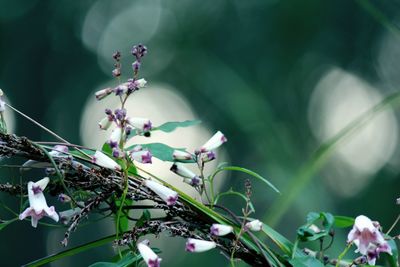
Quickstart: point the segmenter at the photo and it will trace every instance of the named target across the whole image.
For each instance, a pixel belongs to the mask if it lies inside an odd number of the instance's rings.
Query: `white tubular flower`
[[[121,169],[120,165],[118,164],[113,160],[112,159],[101,152],[100,151],[96,151],[92,158],[92,162],[102,167],[115,170],[120,171]]]
[[[261,221],[257,220],[254,220],[245,224],[245,228],[250,230],[253,231],[261,231],[262,229],[263,223]]]
[[[348,243],[353,242],[357,247],[356,252],[359,252],[363,255],[367,256],[368,263],[371,265],[375,265],[375,262],[380,252],[384,252],[392,254],[391,249],[387,242],[384,238],[382,233],[379,228],[379,224],[373,222],[367,217],[363,215],[359,215],[356,219],[352,230],[349,232],[347,240]]]
[[[217,148],[227,141],[227,139],[222,132],[219,131],[213,135],[199,150],[200,153],[203,153],[208,152]]]
[[[152,128],[152,124],[150,120],[146,118],[132,118],[128,117],[127,119],[127,123],[136,129],[141,132],[147,132],[151,130]]]
[[[148,240],[146,240],[137,244],[137,247],[140,253],[148,267],[160,267],[160,263],[162,259],[159,257],[157,255],[148,245]]]
[[[179,163],[175,163],[171,166],[170,170],[180,176],[186,178],[193,178],[198,176],[190,170],[183,165],[185,164]]]
[[[131,151],[131,153],[129,154],[132,161],[134,160],[140,163],[144,163],[145,164],[150,163],[151,165],[152,161],[152,154],[147,150],[142,150],[138,151]]]
[[[216,247],[216,243],[212,241],[207,241],[198,239],[190,238],[189,238],[186,243],[186,248],[185,246],[186,251],[190,252],[194,252],[198,253],[207,251],[212,249]]]
[[[153,181],[149,180],[145,180],[143,184],[147,187],[161,198],[166,204],[170,206],[175,204],[178,198],[178,193],[168,188],[163,185]]]
[[[218,236],[224,236],[228,234],[233,232],[233,227],[228,225],[218,224],[213,224],[210,229],[210,233],[213,235]]]
[[[106,88],[101,90],[100,90],[95,93],[95,96],[97,100],[101,100],[108,96],[109,95],[113,92],[113,89],[111,88]]]
[[[147,82],[144,78],[140,79],[139,79],[135,81],[135,82],[137,89],[138,89],[142,88],[146,86]]]
[[[113,130],[111,134],[108,142],[111,147],[117,147],[120,142],[122,135],[122,128],[118,126]]]
[[[192,154],[189,153],[189,152],[178,150],[174,150],[172,155],[175,161],[176,160],[191,160],[193,158]]]
[[[28,184],[28,197],[30,206],[23,212],[19,216],[19,220],[23,220],[27,217],[31,216],[31,222],[32,226],[36,228],[39,220],[45,216],[51,217],[54,221],[58,222],[59,218],[58,214],[55,210],[54,206],[48,207],[43,191],[46,187],[49,181],[48,176],[34,183],[31,180]]]
[[[105,130],[110,129],[108,128],[112,125],[113,119],[111,116],[107,116],[105,117],[98,123],[99,127],[101,130]]]

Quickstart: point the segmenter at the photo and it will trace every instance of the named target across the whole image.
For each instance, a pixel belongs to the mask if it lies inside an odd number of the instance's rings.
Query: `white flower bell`
[[[23,212],[19,216],[19,220],[23,220],[27,217],[31,216],[31,222],[32,226],[36,228],[39,220],[45,216],[52,218],[54,221],[58,222],[59,218],[58,214],[55,210],[54,206],[48,207],[43,191],[46,187],[49,181],[49,177],[46,177],[36,182],[29,181],[28,186],[28,197],[30,206]]]

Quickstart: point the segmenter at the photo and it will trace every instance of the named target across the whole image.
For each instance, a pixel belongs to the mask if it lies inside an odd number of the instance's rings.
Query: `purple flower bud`
[[[140,60],[146,53],[147,55],[147,47],[141,44],[140,44],[133,46],[133,47],[131,51],[132,55],[136,57],[137,60]]]
[[[119,148],[115,147],[114,147],[112,151],[112,153],[113,157],[118,158],[123,158],[125,156],[125,152],[121,151]]]
[[[58,196],[58,200],[62,203],[67,203],[71,202],[71,197],[67,196],[69,195],[63,194],[59,194]]]
[[[224,135],[224,134],[219,131],[213,135],[198,151],[201,153],[203,153],[208,152],[217,148],[227,141],[227,139]]]
[[[132,63],[132,67],[135,72],[136,72],[140,69],[141,63],[140,62],[136,60],[136,61]]]
[[[203,154],[202,155],[202,160],[204,163],[212,161],[212,160],[216,159],[216,153],[212,151],[209,151]]]
[[[121,53],[119,51],[115,51],[117,52],[114,52],[112,56],[114,59],[114,60],[119,61],[121,56]]]
[[[114,113],[115,113],[116,118],[121,121],[125,118],[126,114],[126,109],[116,109]]]
[[[111,115],[113,114],[112,110],[108,108],[106,109],[105,110],[105,114],[110,116]]]

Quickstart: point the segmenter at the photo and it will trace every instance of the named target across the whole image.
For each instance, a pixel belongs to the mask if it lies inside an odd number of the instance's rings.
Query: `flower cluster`
[[[183,181],[195,187],[202,185],[204,178],[202,172],[205,163],[209,162],[216,159],[216,153],[213,151],[222,145],[227,139],[224,134],[218,131],[202,146],[199,149],[195,150],[194,154],[185,151],[177,150],[174,151],[172,156],[176,162],[171,166],[170,170],[180,176],[183,177]],[[200,170],[200,175],[196,174],[186,167],[185,165],[188,161],[192,161],[196,162]]]

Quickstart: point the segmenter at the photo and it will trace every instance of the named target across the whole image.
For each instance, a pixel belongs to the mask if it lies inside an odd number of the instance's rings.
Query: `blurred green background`
[[[112,83],[112,51],[122,51],[124,79],[128,77],[133,58],[129,53],[131,45],[141,42],[150,50],[144,60],[141,75],[147,79],[150,87],[155,84],[179,97],[204,124],[209,131],[222,130],[230,141],[223,147],[231,163],[250,168],[267,177],[283,192],[281,196],[255,182],[254,189],[255,216],[269,222],[293,241],[296,228],[302,224],[308,211],[328,211],[334,214],[352,216],[364,214],[380,222],[387,230],[399,212],[394,200],[399,196],[400,152],[398,130],[399,110],[387,109],[351,138],[337,147],[321,170],[296,194],[286,210],[279,204],[289,197],[289,189],[299,171],[310,159],[318,147],[363,112],[400,88],[400,35],[397,25],[400,19],[400,3],[393,1],[246,0],[195,1],[147,0],[118,0],[44,1],[0,0],[0,85],[11,104],[55,131],[71,142],[87,144],[82,124],[84,111],[89,108],[94,91]],[[58,242],[62,240],[64,229],[32,228],[28,222],[17,222],[0,231],[1,266],[17,266],[62,249]],[[228,262],[217,252],[201,255],[189,255],[180,248],[182,241],[163,238],[164,243],[156,240],[152,243],[164,251],[163,266],[225,266]],[[96,261],[108,260],[114,251],[108,246],[72,257],[51,266],[85,266]],[[78,230],[72,237],[71,246],[114,232],[110,221]],[[46,133],[14,114],[13,128],[15,133],[36,140],[53,140]],[[3,170],[0,181],[19,181],[18,171]],[[243,190],[242,180],[228,177],[223,186]],[[337,232],[336,247],[342,249],[347,231]],[[18,201],[3,197],[3,201],[18,211]],[[240,201],[226,204],[239,212]],[[1,208],[0,219],[10,218],[10,214]],[[97,119],[93,118],[92,124],[97,125]],[[274,216],[281,211],[283,217]]]

